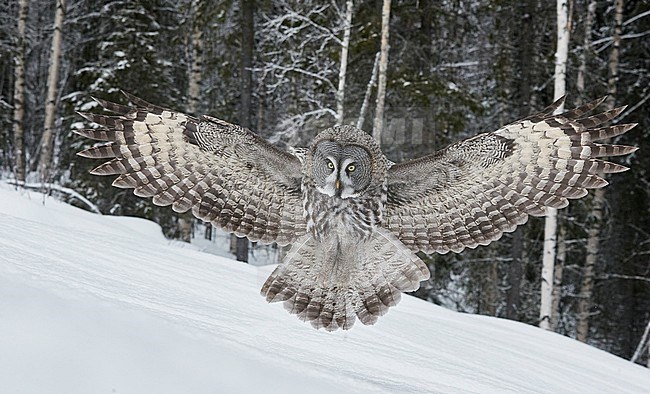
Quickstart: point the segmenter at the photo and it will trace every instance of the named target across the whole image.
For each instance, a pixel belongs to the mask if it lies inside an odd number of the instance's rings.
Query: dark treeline
[[[0,168],[4,178],[20,178],[22,158],[26,182],[42,182],[71,188],[93,202],[103,214],[143,216],[159,222],[168,237],[181,237],[181,221],[170,209],[156,207],[149,201],[110,186],[112,180],[87,174],[96,163],[76,158],[75,154],[89,143],[70,130],[89,127],[74,111],[98,111],[92,96],[124,103],[120,88],[157,104],[197,114],[208,114],[233,122],[242,122],[279,145],[303,146],[320,130],[335,124],[347,1],[250,0],[209,2],[158,0],[66,0],[59,68],[56,78],[55,122],[47,177],[38,168],[46,145],[43,140],[56,8],[60,1],[5,1],[0,6]],[[588,319],[586,342],[625,358],[631,358],[650,319],[650,156],[644,152],[650,133],[650,2],[637,0],[623,2],[618,65],[613,72],[611,62],[618,0],[573,0],[569,2],[571,23],[567,79],[568,107],[608,94],[608,80],[615,78],[615,105],[629,105],[621,120],[640,125],[614,142],[640,146],[641,150],[621,160],[632,170],[609,177],[603,219],[593,217],[591,196],[574,202],[560,213],[558,264],[561,269],[553,328],[562,334],[577,338],[578,319]],[[392,1],[383,147],[391,160],[400,161],[433,151],[461,138],[493,129],[543,108],[552,101],[556,24],[556,2],[526,0],[426,1]],[[434,276],[415,295],[455,310],[509,318],[532,324],[539,324],[543,219],[531,219],[527,225],[491,245],[457,254],[427,256]],[[354,1],[345,86],[343,123],[361,124],[363,129],[372,132],[376,87],[372,86],[367,114],[358,120],[380,47],[382,0]],[[593,291],[584,292],[588,231],[596,219],[601,226],[598,257],[593,270]],[[24,54],[24,89],[22,127],[24,150],[17,149],[16,91],[20,58]],[[21,3],[27,3],[24,38],[18,24]],[[244,37],[251,20],[243,10],[252,10],[253,40]],[[242,68],[242,57],[252,50],[251,68]],[[251,101],[242,100],[250,74]],[[589,308],[579,316],[581,300]],[[647,351],[638,362],[647,363]],[[251,108],[241,112],[242,103]]]

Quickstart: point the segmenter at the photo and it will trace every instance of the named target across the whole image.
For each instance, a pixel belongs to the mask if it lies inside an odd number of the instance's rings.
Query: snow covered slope
[[[371,328],[359,325],[347,332],[329,333],[315,330],[284,311],[279,304],[268,305],[258,291],[272,267],[254,267],[168,243],[155,224],[140,219],[99,216],[45,198],[37,193],[17,192],[0,183],[0,392],[207,392],[397,392],[401,393],[442,392],[526,392],[643,393],[650,387],[650,370],[564,337],[512,321],[456,313],[408,296]]]

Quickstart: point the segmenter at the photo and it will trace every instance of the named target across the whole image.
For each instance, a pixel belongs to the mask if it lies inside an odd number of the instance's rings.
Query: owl
[[[601,188],[608,183],[598,175],[621,172],[628,168],[598,158],[634,153],[635,147],[595,142],[623,134],[636,125],[626,124],[599,127],[621,113],[624,107],[588,116],[604,99],[597,100],[558,115],[552,114],[564,102],[562,98],[535,115],[456,143],[424,157],[396,164],[387,160],[374,138],[353,126],[336,126],[320,132],[307,148],[286,152],[246,129],[209,116],[195,117],[157,106],[125,93],[132,107],[96,99],[102,107],[116,115],[88,113],[79,114],[99,126],[74,132],[103,143],[78,153],[83,157],[108,160],[90,172],[97,175],[118,175],[112,185],[121,188],[133,188],[136,196],[151,197],[155,205],[170,206],[178,213],[191,211],[195,217],[253,241],[292,246],[286,257],[265,282],[260,292],[270,302],[281,302],[288,311],[316,327],[330,331],[351,328],[357,319],[369,326],[400,301],[401,293],[416,290],[430,275],[428,268],[415,253],[448,253],[488,244],[527,221],[528,216],[543,216],[548,208],[564,208],[569,200],[585,196],[590,188]]]

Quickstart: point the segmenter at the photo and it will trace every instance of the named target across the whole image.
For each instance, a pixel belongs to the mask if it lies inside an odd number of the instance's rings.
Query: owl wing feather
[[[573,110],[557,115],[552,114],[565,101],[563,97],[539,113],[500,128],[496,131],[481,134],[454,144],[436,153],[392,166],[388,174],[388,199],[384,215],[384,227],[393,232],[406,246],[415,251],[446,253],[488,244],[527,221],[529,215],[543,216],[548,207],[562,208],[568,205],[568,199],[580,198],[587,194],[587,189],[604,187],[608,182],[598,175],[626,171],[625,166],[597,159],[601,157],[624,155],[635,151],[637,147],[594,143],[625,133],[637,124],[625,124],[602,127],[597,126],[613,119],[623,111],[625,106],[588,117],[583,116],[601,104],[604,98],[586,104]]]
[[[118,116],[87,113],[79,114],[102,127],[94,129],[76,130],[77,134],[93,139],[108,142],[77,153],[85,158],[110,159],[90,172],[97,175],[119,175],[112,185],[122,188],[134,188],[134,194],[144,197],[152,197],[155,205],[170,206],[177,212],[191,211],[198,218],[253,241],[274,242],[284,245],[292,242],[307,231],[303,215],[301,192],[301,163],[296,157],[275,147],[247,129],[207,116],[197,118],[151,104],[124,92],[135,107],[94,99],[104,108]]]

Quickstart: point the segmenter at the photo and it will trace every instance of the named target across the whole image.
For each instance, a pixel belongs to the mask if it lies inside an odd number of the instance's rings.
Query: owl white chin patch
[[[316,188],[320,193],[330,196],[328,197],[332,197],[336,194],[335,192],[335,188],[328,184],[324,187],[317,186]]]
[[[344,199],[351,198],[355,198],[359,196],[361,194],[359,193],[354,191],[353,189],[345,187],[342,191],[341,194],[341,198]]]
[[[333,198],[336,194],[335,188],[328,184],[323,187],[317,186],[316,189],[321,193]],[[360,193],[354,191],[353,189],[345,187],[341,192],[340,198],[344,199],[353,198],[359,197]]]

